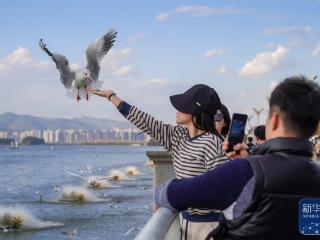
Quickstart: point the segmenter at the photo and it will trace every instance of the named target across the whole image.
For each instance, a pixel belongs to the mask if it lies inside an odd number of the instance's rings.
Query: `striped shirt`
[[[150,115],[138,109],[137,107],[128,105],[130,109],[129,113],[125,117],[138,128],[152,137],[161,144],[164,148],[172,153],[173,163],[177,179],[193,177],[199,175],[224,163],[228,160],[222,147],[222,143],[219,137],[211,133],[207,132],[190,139],[188,129],[179,125],[174,126],[169,124],[165,124],[161,121],[159,121]],[[201,214],[199,215],[208,214],[214,210],[202,209],[189,209],[189,214]]]

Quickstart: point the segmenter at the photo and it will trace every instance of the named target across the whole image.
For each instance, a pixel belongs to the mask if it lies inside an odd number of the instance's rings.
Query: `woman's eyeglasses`
[[[221,113],[216,113],[214,116],[214,121],[217,122],[221,122],[224,118],[223,119],[223,114]]]

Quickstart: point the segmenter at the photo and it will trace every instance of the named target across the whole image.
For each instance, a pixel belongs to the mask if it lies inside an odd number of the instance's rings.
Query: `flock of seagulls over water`
[[[86,176],[75,173],[63,168],[64,173],[70,176],[80,179],[85,185],[81,184],[78,186],[61,186],[57,184],[53,187],[53,191],[60,194],[60,198],[51,200],[49,199],[45,199],[43,193],[36,191],[35,194],[39,196],[39,202],[46,203],[91,203],[106,202],[109,208],[118,208],[117,201],[110,201],[109,194],[103,193],[102,198],[98,198],[88,190],[90,189],[99,190],[99,189],[114,188],[121,188],[121,183],[127,181],[135,181],[138,176],[147,175],[134,166],[127,166],[120,169],[112,169],[104,176],[90,175]],[[36,218],[27,210],[22,208],[0,208],[0,232],[5,233],[12,231],[18,231],[32,229],[59,227],[65,224],[58,222],[43,221]],[[71,239],[74,239],[80,229],[77,228],[73,230],[61,232],[66,235]],[[92,167],[85,166],[83,170],[80,170],[81,173],[92,174]],[[124,233],[125,236],[129,235],[131,232],[139,230],[139,227],[133,227]],[[144,164],[146,168],[152,168],[152,163],[148,161]],[[142,207],[147,210],[151,210],[149,206],[145,205]],[[103,171],[100,167],[99,171]]]

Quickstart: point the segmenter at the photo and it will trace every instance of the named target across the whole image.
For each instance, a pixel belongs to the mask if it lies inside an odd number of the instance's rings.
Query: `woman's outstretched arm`
[[[165,124],[161,121],[157,120],[151,115],[140,110],[136,107],[132,106],[125,102],[120,98],[111,90],[99,90],[89,89],[88,91],[94,94],[108,99],[117,107],[124,117],[132,123],[138,128],[152,137],[156,140],[168,150],[171,150],[172,146],[172,139],[174,131],[179,127],[177,126],[173,126],[169,124]]]

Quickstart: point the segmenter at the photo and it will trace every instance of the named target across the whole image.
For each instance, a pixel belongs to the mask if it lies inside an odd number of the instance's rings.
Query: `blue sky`
[[[250,1],[239,0],[211,1],[61,1],[30,1],[1,1],[0,6],[2,13],[0,17],[1,40],[0,57],[0,113],[11,112],[41,116],[70,118],[80,116],[88,116],[115,119],[121,119],[119,113],[103,99],[95,97],[88,102],[84,101],[77,103],[74,99],[68,98],[53,62],[42,52],[38,45],[39,38],[43,38],[51,51],[63,53],[76,68],[85,66],[85,50],[90,43],[101,36],[112,27],[117,28],[118,34],[114,48],[103,60],[100,77],[104,82],[103,88],[114,90],[120,97],[163,120],[173,124],[175,117],[175,111],[168,100],[170,95],[182,92],[194,84],[204,83],[214,87],[231,112],[242,112],[252,115],[252,107],[260,108],[267,107],[266,99],[274,86],[285,77],[302,73],[309,77],[319,73],[320,53],[320,0],[294,1],[282,0]]]

